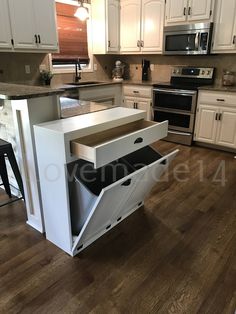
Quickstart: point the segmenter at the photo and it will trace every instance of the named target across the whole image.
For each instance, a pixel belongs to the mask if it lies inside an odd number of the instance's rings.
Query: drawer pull
[[[165,158],[160,164],[165,165],[166,165],[167,161]]]
[[[124,186],[129,186],[131,183],[131,179],[129,179],[127,180],[120,185]]]
[[[138,94],[140,92],[135,90],[134,89],[133,93]]]
[[[218,97],[217,101],[222,102],[226,101],[224,100],[226,99],[219,99]]]
[[[134,144],[142,143],[143,142],[143,138],[140,137],[138,138],[134,141]]]

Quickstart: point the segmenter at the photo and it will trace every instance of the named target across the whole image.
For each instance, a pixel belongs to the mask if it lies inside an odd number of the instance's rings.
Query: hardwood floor
[[[178,147],[180,152],[167,173],[156,186],[147,200],[145,206],[82,252],[79,256],[72,258],[49,242],[40,234],[25,224],[25,216],[24,203],[20,201],[0,208],[0,313],[131,313],[188,313],[233,314],[236,309],[236,161],[233,154],[197,147],[187,147],[159,141],[155,146],[162,153],[167,153]],[[2,192],[0,202],[7,198]]]

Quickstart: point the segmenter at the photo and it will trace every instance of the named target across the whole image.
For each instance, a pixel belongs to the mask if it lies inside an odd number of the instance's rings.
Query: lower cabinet
[[[123,157],[98,169],[94,169],[93,165],[89,162],[80,159],[67,165],[69,176],[72,180],[69,184],[69,189],[72,229],[73,235],[77,237],[72,250],[75,255],[98,238],[108,230],[113,227],[129,215],[143,204],[145,198],[177,153],[177,151],[163,157],[151,147],[147,146],[139,150]]]
[[[236,94],[218,93],[204,92],[200,92],[199,97],[199,101],[197,111],[195,131],[195,135],[194,139],[197,141],[221,146],[236,149]]]
[[[146,118],[147,120],[151,120],[152,113],[151,109],[152,99],[152,87],[146,86],[131,85],[127,85],[123,87],[123,95],[124,95],[123,99],[123,103],[125,107],[143,110],[147,111],[146,112]]]

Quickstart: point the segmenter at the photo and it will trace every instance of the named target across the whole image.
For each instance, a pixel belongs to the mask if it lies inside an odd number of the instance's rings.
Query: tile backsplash
[[[150,60],[150,63],[154,65],[154,70],[150,74],[150,79],[154,81],[169,81],[171,67],[175,65],[186,65],[212,67],[216,67],[216,82],[221,82],[222,73],[224,69],[230,70],[236,72],[236,54],[224,54],[222,55],[198,56],[173,56],[151,55],[98,55],[94,56],[94,62],[97,66],[97,70],[93,72],[83,73],[81,78],[84,80],[104,80],[111,79],[111,73],[116,60],[120,60],[126,64],[126,77],[132,80],[141,80],[141,63],[143,58]],[[39,77],[39,68],[40,64],[45,64],[48,69],[49,66],[47,54],[29,53],[14,53],[0,52],[0,81],[4,82],[27,83],[25,84],[37,85],[41,84]],[[55,74],[52,80],[52,84],[55,85],[73,81],[74,77],[73,73],[69,74]],[[25,74],[25,65],[30,65],[31,74]]]

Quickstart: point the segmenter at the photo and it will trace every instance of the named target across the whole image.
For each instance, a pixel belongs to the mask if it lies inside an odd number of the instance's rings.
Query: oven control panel
[[[173,77],[184,77],[193,78],[208,79],[212,79],[214,74],[214,68],[206,68],[188,67],[182,67],[178,66],[172,68],[171,75]]]

